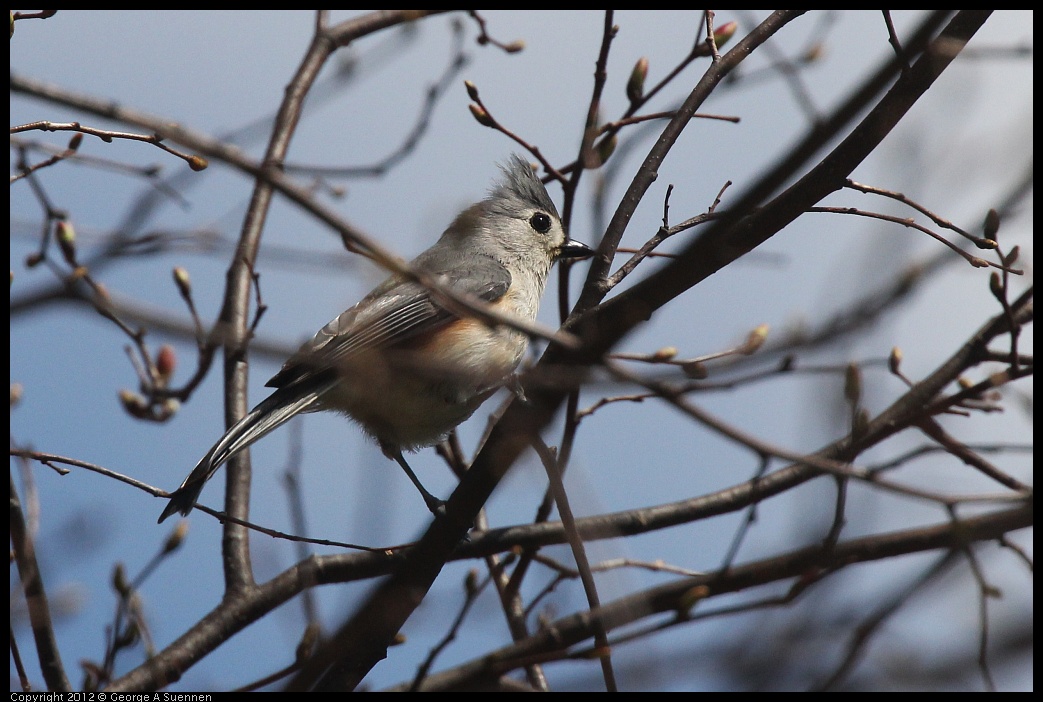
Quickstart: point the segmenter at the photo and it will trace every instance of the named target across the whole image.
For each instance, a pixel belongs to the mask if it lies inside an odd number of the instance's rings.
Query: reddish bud
[[[732,21],[716,27],[714,31],[714,39],[716,44],[719,48],[727,43],[734,35],[737,29],[737,22]]]
[[[168,344],[164,344],[159,350],[156,361],[156,369],[159,375],[159,379],[165,383],[170,379],[176,367],[176,355],[173,347]]]

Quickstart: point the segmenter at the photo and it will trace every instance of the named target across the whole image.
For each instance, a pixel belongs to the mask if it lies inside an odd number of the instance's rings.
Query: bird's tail
[[[186,517],[193,508],[198,497],[205,484],[223,463],[241,450],[252,444],[296,415],[311,409],[320,395],[322,390],[309,390],[301,393],[301,388],[281,388],[264,400],[228,430],[197,464],[179,488],[170,495],[169,502],[159,518],[160,523],[178,511]]]

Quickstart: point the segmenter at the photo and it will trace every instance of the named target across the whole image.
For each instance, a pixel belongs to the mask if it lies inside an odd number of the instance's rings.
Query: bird
[[[299,348],[267,383],[274,391],[224,433],[172,494],[158,522],[174,514],[189,515],[205,484],[228,459],[299,414],[328,410],[346,415],[377,443],[385,456],[399,464],[420,493],[428,509],[438,517],[445,505],[422,485],[403,455],[440,442],[498,389],[511,382],[530,341],[525,333],[506,324],[491,324],[446,305],[429,287],[407,276],[392,274],[353,306],[336,317]],[[529,162],[517,154],[510,154],[487,197],[460,212],[432,246],[413,259],[409,267],[418,274],[429,276],[450,291],[479,299],[510,318],[534,321],[548,276],[556,260],[589,258],[595,251],[567,235],[553,201]]]

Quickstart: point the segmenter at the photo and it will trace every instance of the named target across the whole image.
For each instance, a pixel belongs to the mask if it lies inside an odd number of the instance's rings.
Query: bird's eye
[[[535,231],[542,234],[547,232],[551,227],[552,222],[550,216],[542,212],[537,212],[531,216],[529,222]]]

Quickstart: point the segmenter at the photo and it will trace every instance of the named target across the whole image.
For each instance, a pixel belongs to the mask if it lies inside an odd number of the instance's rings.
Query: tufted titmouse
[[[207,453],[171,497],[159,522],[177,512],[187,516],[206,482],[225,461],[301,412],[332,410],[348,415],[376,440],[385,455],[399,463],[434,514],[444,504],[424,488],[403,457],[403,449],[411,451],[437,443],[511,378],[527,347],[528,336],[513,328],[460,316],[441,306],[424,285],[393,274],[355,305],[325,326],[286,361],[282,368],[266,385],[277,389],[227,431]],[[462,211],[435,244],[411,261],[414,270],[433,276],[452,291],[475,296],[509,316],[534,321],[550,267],[559,258],[586,258],[594,253],[589,247],[568,238],[546,189],[525,160],[514,154],[503,169],[503,177],[487,198]]]

